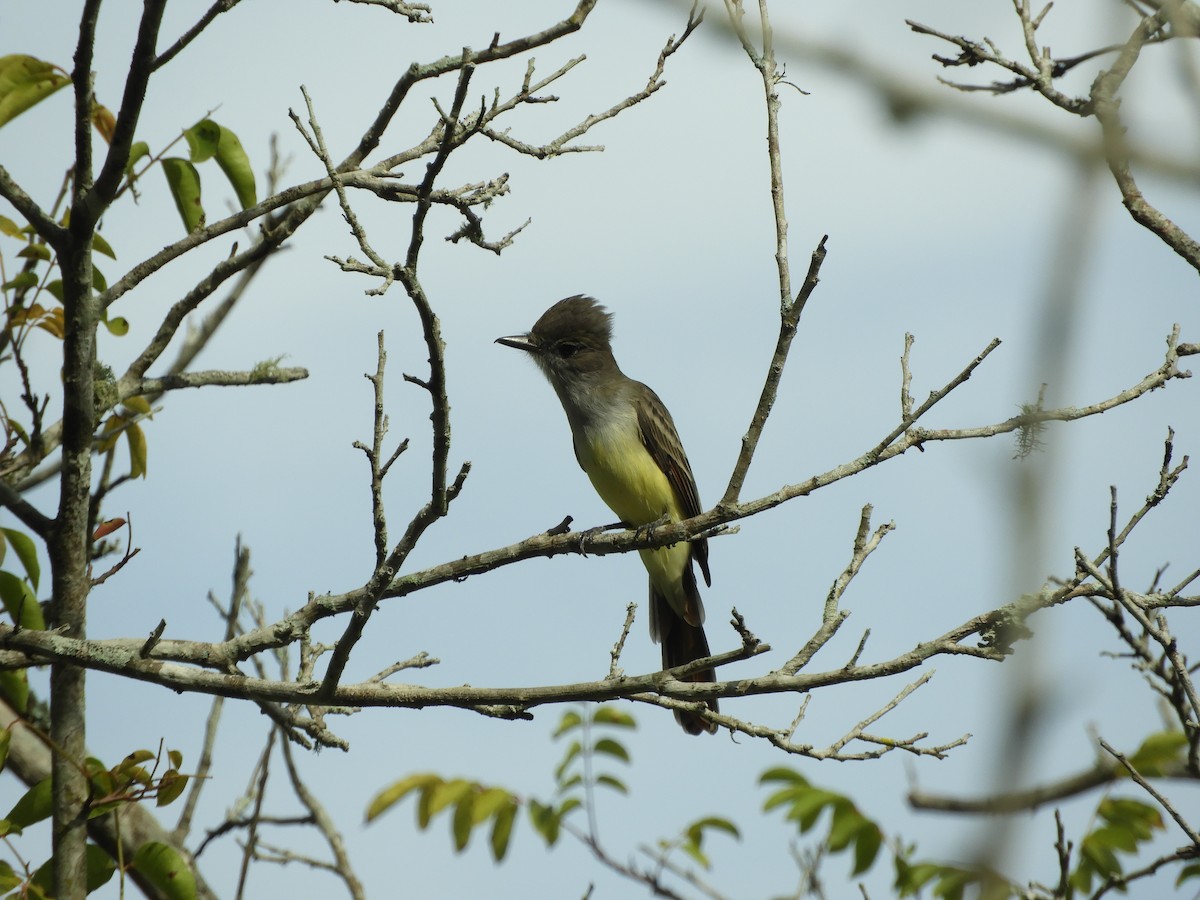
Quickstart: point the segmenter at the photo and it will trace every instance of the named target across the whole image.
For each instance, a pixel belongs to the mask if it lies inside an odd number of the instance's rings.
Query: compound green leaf
[[[370,822],[389,809],[401,800],[409,793],[415,790],[423,790],[429,786],[442,782],[440,776],[430,773],[422,773],[409,776],[391,785],[378,793],[371,801],[366,812],[366,821]]]

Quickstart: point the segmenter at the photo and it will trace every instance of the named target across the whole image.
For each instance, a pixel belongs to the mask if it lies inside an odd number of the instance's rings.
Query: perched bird
[[[702,512],[694,476],[670,414],[652,389],[624,375],[614,359],[611,343],[611,315],[591,297],[576,295],[555,303],[538,320],[529,333],[499,338],[497,343],[528,352],[551,383],[561,402],[571,428],[576,458],[601,498],[629,528],[659,521],[665,515],[676,522]],[[702,539],[638,552],[649,574],[649,618],[651,638],[662,645],[663,668],[672,668],[711,655],[703,627],[704,611],[693,567],[695,561],[711,587],[706,541]],[[689,734],[714,733],[717,727],[694,712],[675,711],[676,719]],[[696,682],[716,681],[713,669],[706,669],[687,677]],[[719,710],[716,698],[705,701],[712,712]]]

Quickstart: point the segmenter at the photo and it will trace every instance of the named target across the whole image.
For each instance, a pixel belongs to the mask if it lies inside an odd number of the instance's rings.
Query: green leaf
[[[199,176],[195,166],[187,160],[171,157],[162,159],[162,167],[178,211],[188,233],[192,232],[202,227],[205,221],[205,215],[201,202],[201,190]]]
[[[575,809],[582,807],[582,801],[575,797],[565,799],[557,809],[557,817],[560,821],[569,813]]]
[[[38,588],[40,576],[40,566],[38,561],[35,543],[29,536],[17,530],[6,528],[0,528],[0,533],[2,533],[12,547],[23,567],[34,592]]]
[[[11,740],[11,726],[0,732],[0,771],[3,771],[6,762]]]
[[[129,330],[129,324],[127,319],[123,317],[113,317],[111,318],[105,317],[103,321],[108,331],[113,335],[119,337],[125,336]]]
[[[189,157],[192,163],[201,163],[211,158],[216,154],[221,135],[221,126],[206,117],[182,133],[189,147]]]
[[[582,717],[576,711],[567,711],[562,717],[557,727],[551,736],[555,739],[582,724]]]
[[[38,631],[45,630],[45,624],[40,604],[27,581],[7,571],[0,571],[0,596],[7,611],[12,618],[20,627]]]
[[[1191,863],[1183,868],[1177,877],[1175,884],[1176,887],[1180,886],[1184,881],[1196,877],[1200,877],[1200,863]]]
[[[723,832],[730,835],[734,838],[740,840],[740,833],[738,829],[730,820],[720,817],[706,817],[693,822],[686,831],[690,838],[693,832],[697,835],[696,842],[700,842],[699,836],[706,830],[714,830]]]
[[[365,819],[370,822],[389,809],[414,790],[423,790],[429,786],[442,782],[440,776],[430,773],[423,773],[409,776],[393,784],[376,794],[368,806]]]
[[[139,847],[130,864],[134,868],[171,900],[193,900],[196,896],[196,886],[193,874],[180,854],[167,844],[150,841]]]
[[[500,809],[496,815],[491,834],[491,846],[494,859],[498,862],[505,857],[509,844],[518,806],[514,803]]]
[[[48,777],[29,789],[25,793],[14,805],[5,817],[11,831],[20,831],[32,824],[49,818],[52,813],[52,794],[51,779]]]
[[[855,845],[855,863],[852,875],[857,876],[864,873],[871,868],[875,861],[882,844],[883,837],[882,832],[876,824],[868,822],[866,826],[859,831]]]
[[[0,128],[70,82],[70,78],[55,66],[31,56],[17,54],[0,57]]]
[[[759,784],[765,784],[775,782],[781,782],[806,787],[810,786],[808,780],[803,776],[791,769],[784,767],[775,767],[764,772],[759,779]]]
[[[454,779],[442,783],[430,789],[430,798],[427,804],[428,816],[431,818],[447,806],[458,803],[475,788],[475,784],[463,779]]]
[[[1129,763],[1143,776],[1162,776],[1167,768],[1183,761],[1185,748],[1188,746],[1187,735],[1181,731],[1163,731],[1148,736],[1133,755],[1129,757]],[[1118,774],[1127,776],[1127,772],[1122,765],[1118,770]]]
[[[86,847],[86,891],[90,893],[97,890],[110,880],[115,871],[115,864],[106,852],[96,844],[88,843]],[[30,883],[42,892],[35,896],[50,898],[53,894],[53,859],[49,859],[37,869]]]
[[[103,236],[98,232],[93,232],[93,250],[115,260],[116,255],[111,246]]]
[[[11,890],[22,884],[24,879],[16,875],[10,864],[0,859],[0,892],[6,892]]]
[[[19,713],[23,715],[27,713],[28,707],[29,688],[26,670],[0,670],[0,695]]]
[[[127,756],[123,758],[116,768],[119,771],[126,771],[138,767],[142,763],[154,759],[157,754],[147,749],[141,749],[130,752]]]
[[[135,422],[129,425],[125,432],[129,449],[130,465],[130,478],[145,478],[147,471],[147,448],[145,435],[140,425]]]
[[[939,870],[939,880],[934,889],[934,896],[948,900],[962,900],[966,887],[976,880],[971,872],[944,867]]]
[[[862,828],[871,824],[851,805],[845,801],[834,805],[833,817],[827,842],[830,851],[838,852],[846,848]]]
[[[502,788],[491,787],[484,790],[475,797],[472,808],[474,822],[479,823],[494,815],[506,806],[515,805],[516,801],[512,794]]]
[[[254,173],[247,155],[236,134],[223,126],[219,126],[220,134],[216,152],[216,161],[233,188],[243,210],[256,205],[256,187]]]
[[[626,728],[637,728],[636,721],[630,714],[612,706],[601,706],[596,712],[593,718],[594,724],[603,724]]]
[[[170,769],[161,777],[156,795],[156,805],[160,807],[168,805],[178,798],[185,789],[189,781],[189,776],[180,774],[176,769]]]
[[[0,214],[0,234],[10,237],[17,237],[20,233],[20,227],[12,220]]]
[[[1091,868],[1105,877],[1118,875],[1123,871],[1118,859],[1110,847],[1105,845],[1103,838],[1097,840],[1095,831],[1085,837],[1081,843],[1080,848],[1081,855]]]
[[[45,290],[61,303],[64,301],[64,291],[61,279],[55,279],[45,284]]]
[[[627,786],[621,781],[612,775],[602,774],[595,778],[597,784],[609,787],[623,794],[629,794]]]
[[[535,800],[530,800],[527,807],[531,823],[535,829],[543,838],[548,846],[553,846],[558,839],[560,827],[560,819],[553,808],[546,806]]]
[[[0,285],[0,289],[5,290],[22,290],[34,287],[38,282],[38,277],[36,273],[30,270],[26,270],[19,273],[12,279]]]
[[[30,259],[35,259],[47,261],[51,258],[51,253],[49,249],[45,244],[39,243],[32,243],[27,245],[15,255],[19,258]]]
[[[1151,839],[1153,830],[1161,830],[1164,826],[1162,816],[1156,808],[1129,798],[1107,798],[1100,803],[1097,811],[1106,821],[1129,832],[1135,839],[1143,841]]]
[[[559,764],[554,771],[555,780],[559,785],[560,790],[564,787],[563,782],[563,776],[573,760],[582,752],[582,746],[580,742],[574,741],[568,748]]]
[[[625,747],[617,741],[610,738],[603,738],[596,742],[593,752],[609,755],[628,763],[631,760],[629,754]]]
[[[711,869],[711,864],[708,856],[704,853],[699,845],[689,842],[685,842],[679,846],[683,851],[705,870]]]
[[[1122,851],[1131,853],[1136,852],[1138,842],[1133,832],[1126,828],[1115,826],[1105,826],[1094,830],[1088,837],[1097,845],[1117,851]]]
[[[456,852],[460,852],[465,849],[469,842],[472,830],[475,824],[473,806],[475,795],[472,791],[468,791],[457,802],[452,820],[452,832]]]
[[[932,863],[924,863],[910,864],[903,862],[897,856],[896,863],[897,876],[894,884],[901,897],[915,895],[940,872],[941,867]]]
[[[135,165],[143,158],[149,155],[150,151],[147,143],[142,140],[131,145],[129,158],[126,164],[125,171],[126,175],[130,175],[133,171]]]

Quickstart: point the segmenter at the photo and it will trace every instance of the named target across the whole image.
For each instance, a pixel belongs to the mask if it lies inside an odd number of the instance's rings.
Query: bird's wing
[[[675,492],[684,516],[690,518],[702,512],[694,475],[669,412],[655,392],[645,385],[638,385],[641,389],[637,404],[637,417],[643,444],[665,475]],[[711,586],[711,578],[708,565],[706,540],[691,541],[694,558],[699,564],[706,583]]]

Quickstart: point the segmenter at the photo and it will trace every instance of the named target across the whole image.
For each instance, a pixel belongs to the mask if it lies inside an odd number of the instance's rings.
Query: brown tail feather
[[[703,627],[690,625],[674,612],[663,597],[652,590],[652,608],[662,646],[662,657],[664,669],[680,666],[711,655]],[[717,726],[694,713],[676,710],[675,718],[688,734],[716,733]],[[684,680],[694,682],[715,682],[716,672],[711,668],[688,675]],[[713,712],[719,711],[716,697],[705,701]]]

